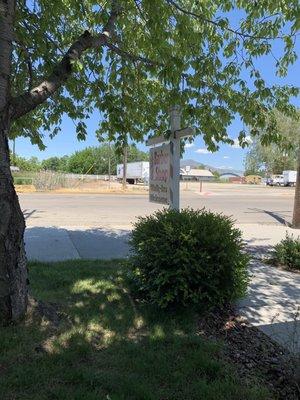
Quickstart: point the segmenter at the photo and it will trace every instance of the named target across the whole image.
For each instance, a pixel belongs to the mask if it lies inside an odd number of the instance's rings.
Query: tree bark
[[[25,227],[25,222],[14,187],[10,167],[8,140],[8,134],[10,126],[11,116],[11,110],[7,106],[9,101],[11,64],[13,35],[13,23],[15,8],[15,0],[0,0],[0,324],[6,324],[21,319],[24,315],[26,311],[28,294],[27,287],[27,269],[23,238]]]
[[[8,141],[7,138],[7,127],[1,120],[0,125],[0,324],[4,325],[22,319],[26,312],[27,308],[28,293],[27,284],[28,284],[26,259],[23,238],[25,227],[25,222],[13,184],[13,179],[10,170]]]
[[[293,228],[295,228],[300,229],[300,148],[299,146],[298,155],[297,175],[297,178],[295,192],[294,205],[293,220],[292,224]]]
[[[10,159],[8,143],[8,135],[10,127],[12,121],[33,110],[50,97],[62,86],[72,73],[72,62],[78,60],[84,51],[90,48],[98,47],[105,44],[109,47],[108,39],[112,36],[115,21],[120,11],[117,0],[112,0],[112,8],[110,16],[102,34],[93,37],[88,31],[84,32],[71,46],[63,58],[55,67],[52,74],[34,89],[15,98],[10,97],[10,80],[14,32],[13,28],[16,0],[0,0],[0,324],[7,324],[21,319],[26,314],[28,298],[28,283],[27,264],[23,238],[25,227],[25,222],[14,187],[10,167]],[[117,47],[113,46],[113,51],[123,53]]]

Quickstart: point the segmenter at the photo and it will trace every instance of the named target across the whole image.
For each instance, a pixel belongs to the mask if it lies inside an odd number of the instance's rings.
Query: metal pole
[[[175,135],[175,131],[180,130],[181,120],[181,111],[179,106],[173,106],[170,111],[170,126],[171,130],[170,145],[171,146],[170,175],[171,182],[170,189],[170,208],[180,211],[180,138],[176,139]]]

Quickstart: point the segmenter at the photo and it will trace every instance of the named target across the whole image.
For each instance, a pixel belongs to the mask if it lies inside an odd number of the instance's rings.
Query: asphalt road
[[[77,194],[25,193],[19,195],[21,204],[26,220],[27,226],[47,227],[51,226],[66,227],[91,227],[130,228],[138,216],[143,216],[163,207],[149,202],[146,194],[132,195],[104,194]],[[293,205],[294,188],[276,188],[236,185],[221,185],[205,183],[201,192],[198,184],[190,184],[187,189],[184,183],[181,192],[181,207],[201,208],[205,207],[213,211],[231,215],[238,223],[247,224],[254,223],[283,225],[291,222]]]

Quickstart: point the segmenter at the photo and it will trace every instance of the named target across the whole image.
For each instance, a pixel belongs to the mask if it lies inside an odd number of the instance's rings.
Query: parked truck
[[[283,175],[272,175],[271,177],[267,179],[266,184],[269,186],[283,186],[284,184],[284,180]]]
[[[143,161],[139,162],[137,162],[127,163],[127,167],[126,180],[128,184],[135,184],[140,182],[143,183],[148,183],[149,181],[149,162]],[[124,165],[122,164],[118,164],[117,167],[117,179],[121,180],[122,178],[123,180],[123,171]]]
[[[288,171],[283,171],[283,176],[284,186],[294,186],[296,185],[297,175],[297,171],[291,170],[286,170]]]

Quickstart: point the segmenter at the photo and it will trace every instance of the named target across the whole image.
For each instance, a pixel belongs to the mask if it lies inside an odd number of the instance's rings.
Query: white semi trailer
[[[127,183],[131,184],[135,184],[139,182],[148,183],[149,181],[149,162],[143,161],[139,162],[137,162],[127,163],[127,168],[126,179]],[[124,165],[122,164],[118,164],[117,167],[117,179],[121,180],[122,178],[123,180],[123,171]]]
[[[296,185],[297,175],[297,171],[291,170],[286,170],[288,171],[283,171],[283,176],[284,186],[294,186]]]

